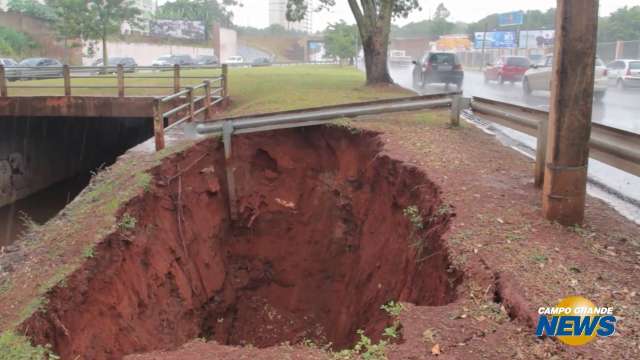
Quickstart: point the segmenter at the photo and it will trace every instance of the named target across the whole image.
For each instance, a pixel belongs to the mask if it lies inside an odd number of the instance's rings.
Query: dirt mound
[[[376,337],[390,320],[379,307],[392,299],[424,305],[443,305],[453,300],[459,275],[450,265],[441,235],[447,230],[452,211],[441,203],[438,189],[423,173],[381,153],[382,146],[374,133],[354,133],[340,127],[315,127],[233,137],[233,152],[239,219],[230,221],[222,146],[218,140],[208,140],[169,159],[154,170],[154,185],[140,198],[133,200],[121,213],[119,229],[104,240],[82,268],[48,293],[48,305],[21,324],[21,330],[39,344],[50,344],[63,359],[116,359],[128,354],[175,348],[194,338],[204,337],[229,345],[248,344],[265,348],[287,341],[293,343],[308,339],[318,343],[333,343],[336,349],[351,345],[359,328]]]

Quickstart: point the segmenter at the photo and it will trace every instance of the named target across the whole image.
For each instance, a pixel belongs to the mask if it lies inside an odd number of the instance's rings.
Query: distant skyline
[[[448,8],[451,13],[450,21],[468,23],[477,21],[493,13],[500,13],[518,10],[546,10],[556,6],[557,0],[483,0],[479,1],[459,0],[443,0],[436,1],[428,0],[418,0],[423,10],[412,12],[408,19],[396,19],[395,24],[402,25],[428,19],[435,10],[438,4],[442,2]],[[232,8],[234,13],[234,23],[240,26],[250,26],[258,28],[264,28],[269,26],[269,0],[240,0],[245,6]],[[346,0],[336,0],[336,5],[333,9],[313,14],[313,31],[320,31],[325,29],[328,24],[343,20],[348,23],[356,23]],[[640,0],[600,0],[600,16],[606,16],[620,7],[629,6],[640,6]],[[159,5],[168,2],[165,0],[158,0]]]

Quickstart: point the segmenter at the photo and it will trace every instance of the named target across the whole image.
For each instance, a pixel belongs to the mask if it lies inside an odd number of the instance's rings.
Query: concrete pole
[[[70,70],[69,65],[65,64],[64,66],[63,64],[63,69],[64,89],[64,95],[68,97],[69,96],[71,96],[71,83]]]
[[[174,93],[176,93],[180,92],[181,87],[180,82],[180,65],[176,64],[174,64],[173,73],[173,79]]]
[[[582,224],[584,213],[589,152],[588,143],[590,137],[595,63],[598,14],[598,0],[558,0],[556,14],[556,33],[554,53],[554,65],[551,84],[551,105],[549,118],[546,166],[543,190],[543,212],[546,219],[566,225]]]
[[[118,64],[117,67],[117,77],[118,97],[120,97],[121,98],[125,96],[125,88],[124,69],[122,64]]]
[[[615,54],[615,58],[618,59],[623,58],[624,50],[624,42],[619,40],[617,42],[616,40]]]
[[[4,66],[0,64],[0,97],[8,97],[7,90],[6,74]]]
[[[160,151],[160,150],[164,149],[165,145],[164,132],[164,119],[163,114],[162,105],[159,99],[154,99],[153,105],[154,127],[154,134],[156,151]]]

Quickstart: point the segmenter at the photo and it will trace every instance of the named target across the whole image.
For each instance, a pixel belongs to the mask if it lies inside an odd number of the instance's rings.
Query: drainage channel
[[[0,247],[9,245],[16,241],[29,226],[42,224],[54,216],[68,204],[88,183],[93,172],[116,161],[117,157],[133,146],[142,142],[152,135],[152,119],[134,118],[57,118],[35,117],[29,118],[15,117],[13,118],[0,118]]]

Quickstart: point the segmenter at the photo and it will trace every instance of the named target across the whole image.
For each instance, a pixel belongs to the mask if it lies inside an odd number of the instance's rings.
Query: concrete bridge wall
[[[42,117],[0,117],[0,206],[4,206],[34,193],[67,178],[95,169],[102,165],[108,165],[128,149],[152,136],[152,120],[148,118],[114,118]]]

